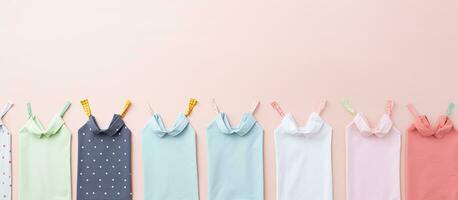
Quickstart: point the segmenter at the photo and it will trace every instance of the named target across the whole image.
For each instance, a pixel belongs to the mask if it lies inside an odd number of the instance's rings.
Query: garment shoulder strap
[[[62,118],[70,106],[72,104],[68,101],[66,101],[59,114]]]
[[[284,112],[277,101],[273,101],[271,104],[272,108],[277,111],[278,114],[282,117],[286,116],[285,115]]]
[[[213,97],[212,101],[213,107],[215,112],[218,114],[220,113],[220,110],[217,104],[215,99]]]
[[[27,103],[27,117],[29,118],[33,117],[32,109],[31,104],[32,103]]]
[[[408,104],[407,107],[410,112],[413,116],[417,118],[418,117],[420,116],[417,111],[415,107],[414,108],[413,104]]]
[[[257,109],[259,107],[260,101],[256,101],[256,103],[255,103],[250,111],[253,115],[254,113]]]
[[[215,100],[216,99],[212,99],[213,106],[215,111],[217,114],[220,113],[220,110]],[[260,103],[258,100],[253,106],[250,111],[253,114],[255,112],[258,107]]]
[[[190,98],[188,105],[188,106],[185,112],[185,116],[189,116],[191,113],[193,109],[197,103],[198,101],[194,98]]]
[[[452,113],[454,109],[455,105],[453,102],[450,102],[447,109],[446,114],[448,116],[450,116]]]
[[[12,108],[13,104],[14,103],[8,102],[4,105],[4,106],[2,110],[0,112],[0,118],[3,118],[6,113]]]
[[[387,115],[391,116],[393,108],[394,108],[394,101],[392,100],[387,100],[385,108],[385,111]]]
[[[319,116],[320,114],[321,116],[322,111],[323,112],[327,105],[327,100],[323,100],[321,103],[319,108],[317,112]]]
[[[348,100],[343,100],[342,99],[341,104],[350,114],[355,115],[356,113],[356,111],[350,106],[352,105],[350,105]]]
[[[123,108],[122,109],[120,113],[120,116],[123,117],[124,117],[131,104],[131,101],[130,100],[126,100],[126,101]]]
[[[87,117],[91,116],[92,115],[91,110],[88,99],[84,99],[80,101],[80,102]]]
[[[151,105],[149,104],[151,103],[147,103],[148,110],[150,113],[150,115],[154,115],[154,110],[153,110]]]

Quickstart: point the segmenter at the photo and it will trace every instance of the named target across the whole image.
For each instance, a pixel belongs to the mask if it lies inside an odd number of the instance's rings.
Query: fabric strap
[[[147,103],[148,109],[151,115],[154,115],[154,111],[149,103]]]
[[[386,104],[385,110],[386,114],[391,115],[392,113],[392,112],[394,105],[394,101],[392,100],[388,100]]]
[[[192,98],[189,100],[189,103],[185,113],[185,116],[189,116],[191,113],[193,109],[197,103],[198,101],[196,99]]]
[[[124,117],[131,104],[131,101],[130,100],[126,100],[126,101],[123,108],[122,109],[120,113],[120,116],[123,117]]]
[[[91,110],[88,99],[84,99],[80,101],[80,102],[87,117],[91,116],[92,114],[91,115]]]
[[[62,118],[70,106],[72,104],[68,101],[66,101],[64,105],[59,114]]]
[[[413,104],[408,104],[407,107],[411,114],[415,117],[419,117],[420,116],[417,111],[415,107],[414,108]]]
[[[27,103],[27,114],[28,118],[31,118],[33,115],[31,105],[31,103]]]
[[[215,99],[212,99],[213,106],[216,113],[219,114],[220,112],[220,110],[217,104]],[[258,100],[253,106],[251,110],[249,111],[253,114],[257,109],[260,103]]]
[[[272,106],[274,110],[276,110],[278,114],[282,117],[286,116],[285,115],[284,112],[280,106],[277,101],[273,101],[271,104],[271,106]]]
[[[348,100],[343,100],[342,102],[341,100],[341,105],[350,113],[353,115],[354,115],[356,114],[355,110],[351,107]]]
[[[59,116],[63,117],[66,112],[70,106],[72,104],[68,101],[66,101],[64,105],[60,111],[59,114]],[[27,110],[28,118],[31,118],[33,115],[31,105],[30,103],[27,103]]]
[[[215,112],[218,114],[220,113],[220,110],[217,104],[215,99],[213,97],[212,101],[213,107]]]
[[[446,115],[449,116],[451,115],[454,109],[455,105],[453,102],[450,102],[447,109]]]
[[[0,118],[3,118],[6,113],[12,108],[13,104],[14,103],[8,102],[4,105],[4,106],[0,113]]]
[[[327,105],[327,100],[323,100],[321,104],[320,105],[319,109],[318,110],[318,115],[321,115],[322,111],[323,112]]]
[[[253,106],[251,110],[252,115],[257,109],[259,107],[260,101],[257,101]]]

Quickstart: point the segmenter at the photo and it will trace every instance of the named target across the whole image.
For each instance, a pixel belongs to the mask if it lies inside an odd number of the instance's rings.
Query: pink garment
[[[360,112],[358,112],[351,123],[346,128],[347,171],[347,200],[400,200],[400,159],[401,133],[394,127],[390,117],[391,106],[381,118],[378,127],[371,128],[364,114]]]
[[[408,107],[416,118],[407,131],[408,137],[406,151],[406,194],[407,200],[458,200],[458,133],[449,117],[445,115],[439,117],[438,123],[437,127],[433,127],[428,119],[425,115],[418,115],[413,106]]]

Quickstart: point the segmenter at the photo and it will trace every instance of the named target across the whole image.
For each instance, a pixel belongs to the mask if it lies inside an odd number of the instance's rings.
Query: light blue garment
[[[142,149],[144,180],[144,200],[198,200],[198,184],[197,175],[196,152],[195,131],[189,124],[187,117],[182,112],[177,118],[172,128],[165,128],[161,118],[158,114],[154,114],[152,118],[145,127],[142,132]]]
[[[217,117],[206,129],[206,133],[209,169],[208,168],[209,182],[208,200],[264,200],[263,183],[263,130],[251,113],[245,113],[237,127],[231,127],[225,113],[219,113]]]

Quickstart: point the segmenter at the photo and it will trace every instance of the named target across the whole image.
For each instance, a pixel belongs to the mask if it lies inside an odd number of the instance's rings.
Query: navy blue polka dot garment
[[[125,124],[121,116],[116,113],[107,129],[100,129],[94,116],[89,114],[89,119],[78,131],[78,167],[77,190],[77,200],[132,200],[131,175],[131,132]]]

